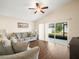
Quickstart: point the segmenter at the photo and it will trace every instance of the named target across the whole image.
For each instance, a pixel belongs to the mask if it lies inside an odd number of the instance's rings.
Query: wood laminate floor
[[[39,59],[69,59],[69,48],[65,46],[53,43],[52,43],[45,41],[39,40],[35,40],[37,41],[34,41],[30,43],[30,47],[32,47],[39,46],[40,48],[40,50]]]

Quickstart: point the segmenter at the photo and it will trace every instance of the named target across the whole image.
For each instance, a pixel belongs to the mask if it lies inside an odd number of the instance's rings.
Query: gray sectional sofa
[[[14,54],[8,55],[2,55],[1,54],[0,59],[38,59],[39,51],[39,47],[36,47],[29,50],[26,50],[26,51]]]
[[[9,40],[11,38],[9,37],[14,37],[18,40],[26,41],[30,41],[37,40],[36,34],[35,33],[27,32],[21,32],[17,33],[10,33],[8,36]]]
[[[6,33],[3,29],[2,32],[0,29],[0,59],[38,59],[39,51],[39,47],[35,47],[30,49],[29,51],[28,46],[29,48],[28,43],[30,42],[26,42],[27,33],[11,33],[10,35],[6,35]],[[29,36],[27,37],[30,37],[30,33]],[[31,37],[33,37],[32,35]],[[21,40],[22,40],[22,41],[21,42]]]

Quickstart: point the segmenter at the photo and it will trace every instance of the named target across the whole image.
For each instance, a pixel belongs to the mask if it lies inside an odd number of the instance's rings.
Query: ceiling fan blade
[[[28,8],[31,9],[35,10],[35,8]]]
[[[36,7],[39,7],[39,3],[36,3]]]
[[[40,10],[40,12],[45,13],[44,11]]]
[[[37,12],[38,11],[33,12],[36,14]]]
[[[44,7],[40,8],[42,9],[48,9],[48,6]]]

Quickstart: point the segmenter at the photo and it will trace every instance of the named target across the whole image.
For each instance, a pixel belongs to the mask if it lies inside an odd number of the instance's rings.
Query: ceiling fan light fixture
[[[36,8],[37,11],[40,12],[41,8]]]
[[[34,9],[37,11],[33,12],[36,14],[38,12],[45,13],[44,10],[44,9],[48,9],[48,6],[41,7],[43,6],[39,3],[35,3],[36,7],[37,8],[28,8],[33,10]]]

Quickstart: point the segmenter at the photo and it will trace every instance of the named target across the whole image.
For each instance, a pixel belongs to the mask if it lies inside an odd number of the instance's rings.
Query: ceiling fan
[[[44,9],[48,9],[48,6],[43,7],[39,4],[41,3],[35,3],[36,7],[37,8],[30,8],[28,9],[36,10],[34,13],[36,14],[38,12],[45,13],[44,10]]]

